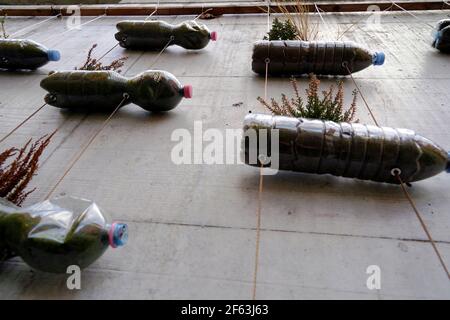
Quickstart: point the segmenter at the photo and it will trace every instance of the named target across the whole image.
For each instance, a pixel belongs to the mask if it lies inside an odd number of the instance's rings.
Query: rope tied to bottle
[[[154,11],[149,14],[144,20],[145,21],[146,21],[152,17],[157,11],[159,8],[160,0],[158,0],[155,8]]]
[[[258,158],[261,164],[259,171],[258,194],[257,208],[256,217],[257,218],[256,225],[255,253],[255,260],[253,278],[253,282],[252,299],[256,301],[257,287],[257,283],[259,260],[260,247],[261,229],[261,224],[262,216],[261,218],[262,205],[263,183],[263,169],[265,161],[262,161],[265,155],[259,154]],[[268,70],[270,62],[270,45],[268,45],[268,52],[267,57],[265,60],[265,69],[264,92],[264,98],[267,99],[268,77]],[[267,32],[271,31],[270,30],[270,0],[267,0]]]
[[[356,82],[354,78],[350,69],[349,70],[348,62],[344,61],[342,64],[343,67],[346,68],[351,79],[360,95],[372,119],[376,125],[376,126],[380,126],[379,125],[372,111],[359,86]]]
[[[39,107],[20,123],[7,133],[4,137],[0,139],[0,143],[4,142],[10,136],[21,127],[28,121],[33,117],[47,105],[47,103],[45,103]]]
[[[41,21],[23,28],[17,31],[10,35],[9,36],[9,37],[13,37],[17,35],[30,28],[35,27],[49,21],[54,19],[58,17],[60,17],[63,15],[60,13],[56,15],[55,15]]]
[[[393,5],[397,7],[408,14],[416,19],[422,23],[428,26],[433,29],[434,29],[434,26],[426,22],[421,19],[416,15],[412,13],[408,10],[404,9],[404,8],[393,1],[391,1]]]
[[[450,279],[450,275],[448,269],[444,262],[440,253],[425,223],[422,218],[420,213],[417,208],[412,198],[407,191],[401,178],[401,169],[397,168],[391,169],[391,174],[398,179],[399,182],[404,193],[415,213],[433,248],[444,270]],[[354,84],[362,98],[375,124],[379,127],[379,125],[374,115],[363,94],[351,73],[349,69],[347,63],[345,65]]]
[[[103,123],[101,126],[88,141],[80,151],[70,163],[68,167],[50,190],[45,198],[46,200],[49,199],[60,184],[72,169],[78,161],[97,137],[100,133],[107,125],[113,117],[117,112],[130,97],[128,93],[124,93],[121,101]]]
[[[397,168],[391,169],[391,174],[397,179],[400,185],[405,196],[409,202],[424,231],[436,254],[442,267],[444,270],[448,278],[450,279],[450,273],[434,240],[417,207],[415,203],[405,186],[405,184],[401,178],[401,169]]]
[[[166,44],[163,48],[157,55],[153,61],[150,65],[149,68],[151,69],[156,63],[159,59],[162,54],[167,48],[175,38],[174,35],[171,35],[170,38]]]

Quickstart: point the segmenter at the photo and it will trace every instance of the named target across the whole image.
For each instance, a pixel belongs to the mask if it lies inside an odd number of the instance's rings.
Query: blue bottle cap
[[[434,30],[433,33],[434,42],[433,40],[434,47],[438,47],[440,43],[443,33],[443,31],[442,30],[438,31],[439,30]]]
[[[61,56],[60,57],[60,52],[56,50],[48,50],[47,52],[48,60],[51,61],[59,61]]]
[[[385,54],[382,52],[375,52],[372,59],[373,63],[373,65],[378,66],[380,66],[384,64],[385,60]]]
[[[109,232],[109,244],[114,248],[122,246],[126,244],[128,239],[128,228],[126,224],[114,222],[111,226]]]

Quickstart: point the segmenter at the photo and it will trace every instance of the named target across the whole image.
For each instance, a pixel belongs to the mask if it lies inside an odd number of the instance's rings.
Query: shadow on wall
[[[0,5],[5,5],[3,4],[10,5],[68,5],[89,4],[115,4],[120,2],[122,0],[0,0]]]

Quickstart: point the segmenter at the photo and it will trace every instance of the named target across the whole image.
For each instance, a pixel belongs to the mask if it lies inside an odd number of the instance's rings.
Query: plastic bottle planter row
[[[252,68],[254,72],[265,76],[267,64],[267,70],[269,75],[280,76],[302,75],[312,73],[319,75],[349,75],[348,69],[352,73],[362,70],[372,65],[383,65],[386,56],[380,52],[372,53],[352,42],[329,41],[331,42],[317,41],[259,41],[254,44],[252,60]]]
[[[69,266],[74,265],[84,269],[95,261],[106,251],[109,245],[114,248],[124,245],[128,239],[127,225],[118,223],[107,224],[98,206],[92,201],[68,197],[45,201],[26,208],[20,208],[4,199],[0,199],[0,262],[4,261],[15,256],[19,256],[31,267],[40,271],[56,273],[66,273]]]
[[[123,101],[123,105],[133,103],[148,111],[157,112],[171,110],[179,104],[183,97],[192,98],[192,89],[190,85],[182,86],[175,76],[165,71],[146,71],[131,78],[126,78],[113,71],[67,71],[52,73],[41,81],[40,86],[49,92],[45,97],[45,102],[55,107],[67,109],[79,109],[97,111],[112,111]]]
[[[450,53],[450,19],[445,19],[438,22],[433,33],[433,41],[432,46],[442,52],[446,53]]]
[[[60,58],[60,53],[55,50],[50,50],[43,46],[31,40],[9,39],[0,39],[0,69],[15,70],[34,70],[46,64],[50,61],[58,61]]]
[[[449,169],[449,156],[447,152],[429,140],[410,130],[366,125],[355,123],[337,123],[329,121],[313,120],[258,114],[248,114],[244,121],[243,153],[245,163],[255,166],[261,166],[261,162],[253,159],[260,153],[256,144],[251,142],[246,136],[251,137],[250,128],[256,135],[259,147],[260,132],[271,136],[271,130],[278,129],[279,139],[279,169],[300,172],[332,175],[391,183],[399,183],[392,169],[399,169],[401,179],[405,182],[412,182],[428,178]],[[264,155],[271,155],[271,144],[268,142],[268,152],[260,152]]]
[[[206,47],[210,40],[216,41],[217,37],[217,32],[210,32],[205,25],[194,21],[186,21],[175,26],[163,21],[121,21],[116,26],[119,32],[115,34],[115,38],[119,41],[120,46],[126,48],[130,48],[153,50],[162,50],[169,42],[169,45],[177,45],[186,49],[197,50]]]

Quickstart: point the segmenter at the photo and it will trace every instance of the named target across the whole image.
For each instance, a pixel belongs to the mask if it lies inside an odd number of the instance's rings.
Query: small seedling
[[[275,18],[272,23],[272,26],[270,30],[264,38],[264,40],[295,40],[299,38],[299,36],[296,29],[294,25],[290,20],[282,21],[281,21],[277,18]]]

